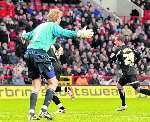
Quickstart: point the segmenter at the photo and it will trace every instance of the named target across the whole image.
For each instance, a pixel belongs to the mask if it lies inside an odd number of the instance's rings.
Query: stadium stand
[[[62,63],[63,71],[61,75],[70,75],[74,77],[73,84],[80,84],[75,82],[77,78],[81,75],[88,80],[87,84],[92,85],[111,85],[115,84],[116,78],[115,76],[118,72],[116,64],[109,62],[109,58],[116,49],[112,42],[113,38],[118,35],[122,34],[125,39],[125,43],[139,52],[141,52],[141,57],[143,57],[136,65],[138,72],[140,81],[148,82],[148,76],[150,73],[150,34],[150,21],[146,21],[144,24],[139,18],[132,19],[126,22],[122,22],[118,19],[114,19],[114,17],[110,15],[105,13],[104,10],[94,6],[89,1],[85,6],[78,0],[69,0],[74,2],[67,2],[68,0],[49,1],[43,1],[40,6],[35,7],[33,3],[29,0],[25,1],[13,1],[15,5],[15,15],[11,18],[7,16],[0,19],[0,80],[0,84],[15,84],[22,85],[30,83],[30,79],[27,78],[28,73],[26,65],[23,59],[23,54],[27,46],[22,44],[20,39],[20,35],[23,30],[30,31],[34,28],[39,24],[46,21],[46,17],[48,10],[56,7],[64,11],[64,16],[62,19],[61,25],[65,28],[77,30],[85,26],[93,29],[95,33],[92,39],[85,40],[77,38],[78,39],[73,39],[59,38],[57,41],[63,46],[64,50],[64,54],[61,58]]]
[[[148,10],[150,9],[150,1],[148,0],[131,0],[131,1],[143,9]]]

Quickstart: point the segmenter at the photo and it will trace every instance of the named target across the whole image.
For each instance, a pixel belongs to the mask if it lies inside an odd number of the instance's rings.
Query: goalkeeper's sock
[[[35,110],[35,108],[37,100],[38,92],[36,91],[32,91],[30,97],[30,110],[33,110],[31,111]]]
[[[52,100],[55,93],[52,89],[47,89],[45,96],[45,98],[43,106],[41,110],[43,111],[41,112],[46,112],[49,105],[51,101]]]
[[[125,103],[125,92],[121,90],[119,90],[120,98],[122,102],[122,106],[123,106],[127,105]]]
[[[146,89],[140,89],[140,93],[147,95],[150,95],[150,90]]]

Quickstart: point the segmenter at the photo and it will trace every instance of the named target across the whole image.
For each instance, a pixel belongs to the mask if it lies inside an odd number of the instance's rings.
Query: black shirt
[[[116,61],[119,66],[119,67],[122,71],[123,75],[132,75],[137,73],[135,66],[136,61],[140,58],[137,56],[139,56],[137,52],[136,52],[131,48],[125,45],[124,45],[121,47],[117,50],[116,49],[115,56],[114,55],[111,59],[112,61]]]
[[[52,64],[56,72],[59,73],[61,69],[61,64],[60,60],[56,57],[54,50],[50,47],[49,51],[47,52],[52,62]],[[54,45],[56,49],[57,51],[57,47]]]

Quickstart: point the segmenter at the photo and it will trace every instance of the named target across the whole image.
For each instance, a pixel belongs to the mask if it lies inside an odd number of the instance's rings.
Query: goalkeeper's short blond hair
[[[47,16],[47,20],[52,22],[56,22],[57,21],[59,17],[63,16],[63,12],[58,9],[51,9],[48,14]]]

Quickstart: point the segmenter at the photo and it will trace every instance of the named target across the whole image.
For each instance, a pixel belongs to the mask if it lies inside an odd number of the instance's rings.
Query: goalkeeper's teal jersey
[[[47,22],[43,23],[36,27],[33,31],[23,34],[22,37],[27,40],[30,40],[30,43],[27,48],[30,49],[30,48],[35,49],[42,49],[46,51],[48,51],[51,45],[53,45],[56,41],[57,37],[75,37],[77,36],[77,32],[76,31],[72,31],[70,30],[64,29],[57,24],[58,23],[50,22]]]

